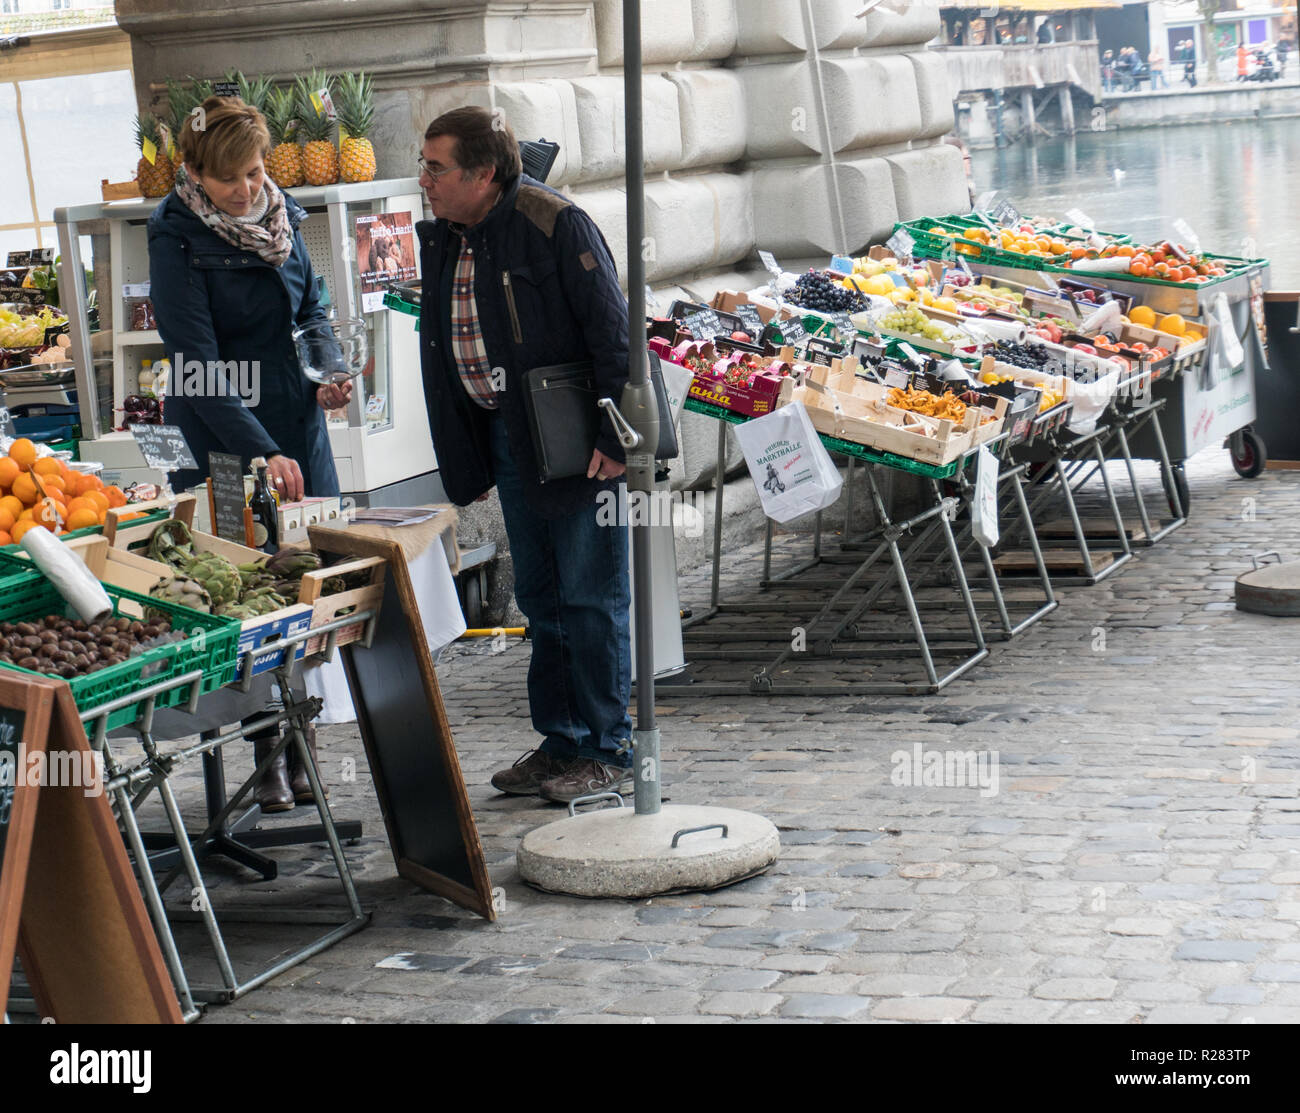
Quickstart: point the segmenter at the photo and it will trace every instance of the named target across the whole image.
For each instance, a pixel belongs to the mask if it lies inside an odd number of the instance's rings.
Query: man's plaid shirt
[[[473,254],[466,241],[462,237],[461,248],[453,278],[451,305],[451,346],[461,381],[470,397],[485,409],[496,410],[499,406],[493,381],[494,377],[486,351],[474,296],[475,268]]]

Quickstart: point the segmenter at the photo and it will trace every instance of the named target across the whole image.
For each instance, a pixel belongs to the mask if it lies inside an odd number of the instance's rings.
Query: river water
[[[1271,261],[1271,289],[1300,290],[1300,213],[1296,190],[1300,172],[1300,117],[1096,132],[1019,143],[1003,150],[973,150],[972,171],[978,194],[996,188],[1024,214],[1061,217],[1073,208],[1087,214],[1099,230],[1131,233],[1136,243],[1176,235],[1174,223],[1181,218],[1194,230],[1204,250],[1237,257],[1252,252]]]

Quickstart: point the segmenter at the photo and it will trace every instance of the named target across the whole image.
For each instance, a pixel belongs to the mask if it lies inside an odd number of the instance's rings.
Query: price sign
[[[233,81],[217,81],[213,83],[213,95],[224,97],[238,97],[240,92],[238,83]]]
[[[783,272],[772,253],[761,250],[758,253],[760,260],[765,268],[774,278],[779,278]]]
[[[1186,221],[1180,218],[1174,222],[1174,226],[1175,230],[1183,240],[1191,249],[1193,254],[1200,254],[1201,250],[1199,238],[1195,232]]]
[[[1002,199],[992,213],[995,220],[1004,225],[1015,225],[1020,223],[1021,215],[1019,211],[1009,200]]]
[[[910,380],[907,373],[898,368],[890,368],[885,372],[884,385],[888,388],[896,387],[902,389],[907,389]]]
[[[899,344],[900,349],[908,360],[918,367],[923,367],[923,362],[921,357],[906,341]]]
[[[707,309],[690,314],[683,319],[683,324],[695,339],[700,340],[711,339],[724,331],[716,312],[711,309]]]
[[[747,303],[735,306],[735,316],[739,317],[746,332],[756,339],[762,334],[764,326],[762,319],[757,310],[752,304]]]
[[[851,317],[847,312],[840,311],[830,314],[831,319],[842,336],[847,340],[853,340],[857,335],[858,330]]]
[[[911,259],[915,241],[905,228],[899,227],[889,239],[885,245],[894,255],[898,260]]]
[[[825,342],[811,339],[807,347],[808,356],[813,363],[829,367],[837,355],[838,350],[837,346],[829,345]]]
[[[199,467],[180,428],[172,425],[157,425],[131,424],[129,428],[149,467],[168,473],[183,469],[193,469]]]
[[[245,527],[244,470],[241,457],[234,454],[210,452],[208,458],[213,502],[212,509],[214,533],[221,538],[240,544],[247,544]]]
[[[1077,208],[1073,208],[1065,213],[1066,216],[1069,221],[1077,227],[1086,230],[1092,230],[1095,226],[1090,216]]]
[[[974,276],[964,254],[958,254],[957,261],[959,267],[968,279],[974,280]]]
[[[779,327],[783,341],[790,345],[797,345],[809,338],[801,318],[795,317],[787,320],[780,322]]]

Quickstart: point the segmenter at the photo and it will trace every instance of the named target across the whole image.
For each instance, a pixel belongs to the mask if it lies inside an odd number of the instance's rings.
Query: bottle
[[[154,393],[161,399],[167,390],[171,365],[169,359],[161,358],[154,366]]]
[[[277,503],[268,476],[266,459],[259,457],[252,461],[256,476],[252,496],[249,503],[253,521],[253,543],[255,547],[268,551],[275,551],[278,547],[278,522]]]
[[[154,390],[155,376],[152,368],[153,362],[151,359],[142,359],[141,364],[141,369],[138,375],[138,388],[140,393],[150,393]]]

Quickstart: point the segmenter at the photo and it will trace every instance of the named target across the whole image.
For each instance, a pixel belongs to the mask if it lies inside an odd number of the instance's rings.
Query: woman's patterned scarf
[[[268,202],[266,211],[259,222],[243,223],[214,205],[202,187],[183,166],[176,172],[175,189],[178,196],[200,219],[220,237],[237,248],[254,252],[271,265],[278,267],[290,256],[293,246],[293,237],[283,194],[267,175],[263,184]]]

